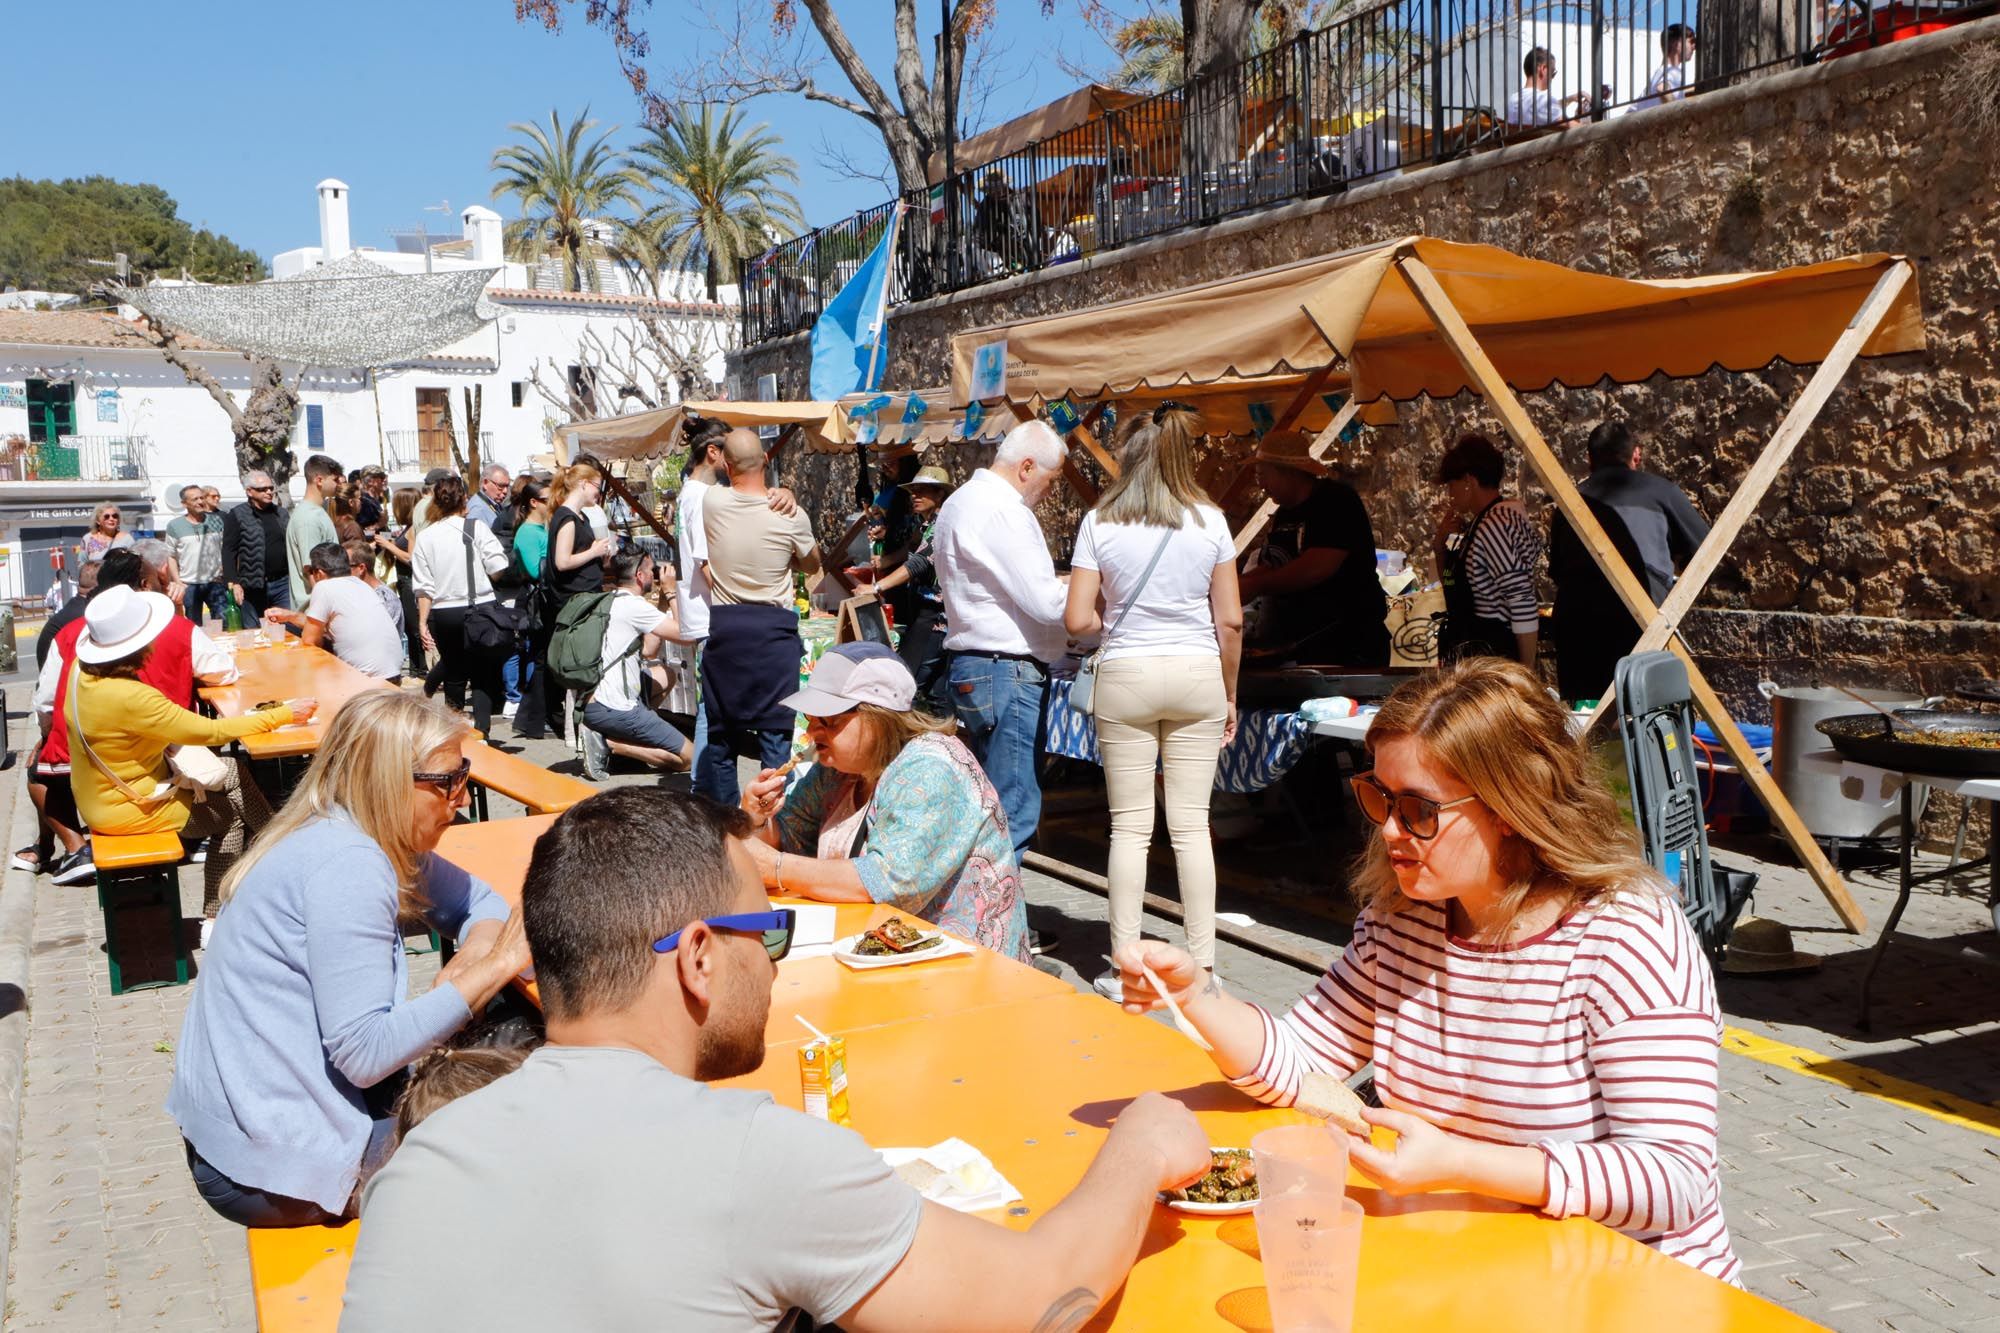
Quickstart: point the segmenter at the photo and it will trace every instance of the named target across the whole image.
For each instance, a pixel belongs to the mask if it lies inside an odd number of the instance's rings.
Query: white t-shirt
[[[595,690],[596,702],[617,712],[639,707],[640,671],[643,650],[627,653],[636,638],[658,631],[671,622],[671,616],[642,596],[620,589],[612,599],[600,660],[603,674]]]
[[[1131,611],[1124,611],[1161,542],[1164,529],[1150,526],[1100,523],[1096,511],[1086,514],[1079,529],[1072,558],[1073,567],[1099,571],[1105,601],[1103,662],[1125,657],[1217,654],[1219,650],[1208,593],[1216,566],[1235,560],[1233,540],[1221,511],[1211,506],[1194,506],[1166,546]]]
[[[1634,103],[1634,109],[1641,109],[1661,105],[1668,94],[1678,95],[1686,88],[1687,70],[1684,64],[1664,64],[1653,73],[1646,86],[1646,95]]]
[[[681,640],[692,642],[705,639],[709,633],[710,613],[709,585],[702,567],[709,557],[703,521],[703,501],[713,485],[689,474],[677,500],[677,522],[680,553],[678,608]]]
[[[1506,123],[1513,125],[1547,125],[1559,123],[1567,118],[1560,99],[1553,89],[1539,90],[1525,86],[1510,97],[1506,106]]]
[[[355,576],[326,578],[313,587],[304,611],[307,617],[327,625],[327,647],[343,662],[371,677],[385,679],[401,675],[404,661],[404,638],[395,625],[376,590]]]

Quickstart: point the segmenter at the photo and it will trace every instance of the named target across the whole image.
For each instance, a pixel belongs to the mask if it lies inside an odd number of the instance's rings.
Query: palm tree
[[[594,258],[602,250],[593,233],[593,223],[620,203],[636,206],[636,176],[618,157],[608,141],[616,126],[586,142],[586,135],[599,124],[589,118],[588,110],[565,127],[558,112],[551,110],[547,126],[519,122],[508,127],[525,140],[496,150],[489,166],[502,177],[492,190],[494,200],[511,195],[518,200],[523,216],[507,226],[507,238],[534,258],[552,252],[560,256],[564,291],[598,285]]]
[[[1185,81],[1185,36],[1181,19],[1163,14],[1153,13],[1129,21],[1113,32],[1111,42],[1122,61],[1110,81],[1118,87],[1155,92],[1178,86]]]
[[[636,230],[644,233],[645,243],[631,248],[655,251],[661,264],[684,269],[701,268],[711,301],[724,277],[733,278],[739,262],[761,253],[806,225],[799,201],[784,185],[799,180],[795,161],[776,150],[779,140],[762,124],[746,127],[735,109],[680,106],[666,125],[651,129],[631,159],[631,167],[660,197],[642,216]]]

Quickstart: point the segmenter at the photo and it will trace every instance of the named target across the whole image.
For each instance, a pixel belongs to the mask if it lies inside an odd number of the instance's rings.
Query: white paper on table
[[[837,927],[837,909],[833,905],[821,904],[794,905],[795,921],[792,946],[786,959],[828,956],[832,955]]]
[[[941,1172],[922,1192],[924,1198],[960,1212],[974,1212],[1003,1207],[1018,1201],[1023,1197],[994,1167],[984,1155],[963,1140],[951,1138],[927,1148],[882,1148],[877,1152],[892,1169],[920,1159]]]

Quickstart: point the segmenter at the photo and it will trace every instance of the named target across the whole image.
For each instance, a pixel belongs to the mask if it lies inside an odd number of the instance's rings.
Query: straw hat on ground
[[[1286,467],[1315,476],[1326,476],[1329,470],[1325,464],[1313,458],[1310,452],[1312,440],[1305,433],[1294,430],[1272,431],[1260,440],[1253,461]]]
[[[1747,975],[1813,971],[1820,966],[1820,956],[1796,950],[1789,927],[1780,922],[1752,916],[1741,919],[1734,928],[1727,943],[1722,969],[1726,974]]]
[[[122,584],[100,591],[88,604],[84,613],[85,631],[76,644],[77,661],[98,665],[123,659],[150,645],[171,623],[176,613],[173,601],[158,592],[139,592]]]

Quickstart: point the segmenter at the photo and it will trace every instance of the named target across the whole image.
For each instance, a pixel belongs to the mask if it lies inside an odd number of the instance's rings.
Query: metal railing
[[[924,190],[907,192],[887,298],[893,306],[1052,267],[1146,238],[1537,137],[1776,71],[1833,58],[1996,9],[1996,0],[1786,0],[1776,7],[1743,0],[1389,0],[1351,4],[1339,19],[1219,73],[1111,112]],[[739,267],[745,346],[807,330],[879,240],[896,206],[893,200],[785,242]],[[1697,20],[1717,15],[1708,30],[1696,34]]]
[[[0,453],[0,481],[66,481],[143,482],[149,479],[145,461],[149,438],[135,435],[83,435],[69,434]]]
[[[391,472],[427,471],[434,467],[458,468],[461,460],[454,457],[454,447],[462,457],[465,446],[463,433],[442,427],[384,431],[384,467]],[[493,436],[491,432],[481,432],[479,439],[482,458],[490,459]]]

